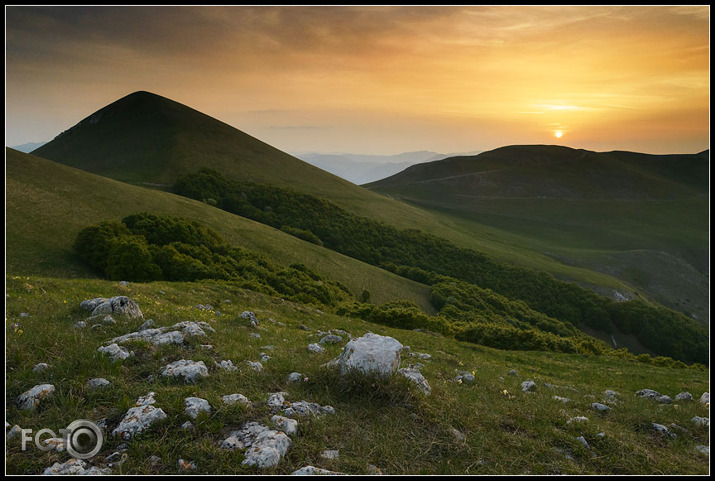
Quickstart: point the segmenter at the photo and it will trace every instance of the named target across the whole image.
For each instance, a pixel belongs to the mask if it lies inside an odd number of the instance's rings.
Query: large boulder
[[[400,361],[400,353],[403,347],[401,343],[393,338],[372,333],[368,333],[363,336],[348,342],[340,356],[327,364],[331,367],[338,367],[342,375],[355,370],[364,374],[386,377],[390,376],[398,369]]]
[[[83,301],[80,305],[80,307],[91,312],[91,316],[96,316],[110,314],[121,314],[130,317],[143,317],[141,310],[136,302],[125,296],[116,296],[111,298],[97,298]]]

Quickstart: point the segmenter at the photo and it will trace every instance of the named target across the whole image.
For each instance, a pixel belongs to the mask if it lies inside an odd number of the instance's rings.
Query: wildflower
[[[474,370],[472,372],[473,377],[474,376],[476,376],[476,374]]]
[[[304,377],[304,382],[306,382],[310,379],[307,377],[308,376]]]
[[[67,300],[63,300],[63,303],[66,304],[67,304]]]
[[[463,380],[462,382],[462,379],[458,379],[458,384],[462,384]]]

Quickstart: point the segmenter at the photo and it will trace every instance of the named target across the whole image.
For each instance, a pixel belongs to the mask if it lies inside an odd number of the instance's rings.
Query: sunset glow
[[[449,152],[489,149],[504,145],[554,142],[555,125],[570,125],[569,146],[598,150],[636,150],[651,153],[696,152],[709,147],[709,7],[620,6],[485,7],[6,7],[6,144],[48,140],[101,107],[137,89],[150,91],[193,107],[286,151],[335,151],[385,154],[424,149]]]

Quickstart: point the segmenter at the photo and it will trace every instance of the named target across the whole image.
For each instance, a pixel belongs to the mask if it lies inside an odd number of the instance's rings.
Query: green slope
[[[470,223],[475,230],[493,229],[496,236],[523,249],[545,254],[566,264],[609,274],[639,288],[652,299],[688,314],[704,323],[708,323],[709,220],[709,151],[691,155],[650,155],[627,152],[600,153],[555,146],[513,146],[498,149],[475,156],[459,157],[413,166],[400,173],[365,187],[431,211]]]
[[[259,253],[280,264],[302,263],[330,279],[341,281],[358,296],[365,289],[370,291],[374,302],[379,303],[402,298],[410,299],[428,311],[432,309],[428,302],[429,288],[350,258],[301,240],[272,228],[222,211],[204,204],[168,193],[122,183],[7,148],[6,153],[6,268],[8,273],[73,277],[84,277],[94,275],[82,266],[71,249],[71,244],[79,230],[104,220],[118,220],[130,214],[142,211],[179,216],[198,221],[216,230],[229,242]]]

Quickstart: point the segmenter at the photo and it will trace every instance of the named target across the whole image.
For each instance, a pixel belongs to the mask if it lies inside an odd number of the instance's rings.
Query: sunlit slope
[[[600,153],[557,146],[510,146],[473,156],[459,157],[413,166],[398,174],[367,186],[373,190],[438,213],[492,228],[497,236],[521,248],[548,255],[567,264],[606,273],[640,288],[651,298],[706,322],[708,317],[709,225],[709,151],[690,155],[651,155],[627,152]]]
[[[228,242],[245,247],[283,265],[302,263],[328,278],[342,282],[358,296],[365,288],[371,292],[371,299],[377,303],[398,299],[409,299],[429,311],[429,288],[385,271],[296,238],[277,230],[201,203],[168,193],[122,183],[30,155],[6,148],[6,267],[8,273],[70,277],[83,277],[94,275],[81,265],[70,247],[79,229],[106,220],[118,220],[129,214],[144,211],[159,214],[168,214],[198,221],[218,231]]]

